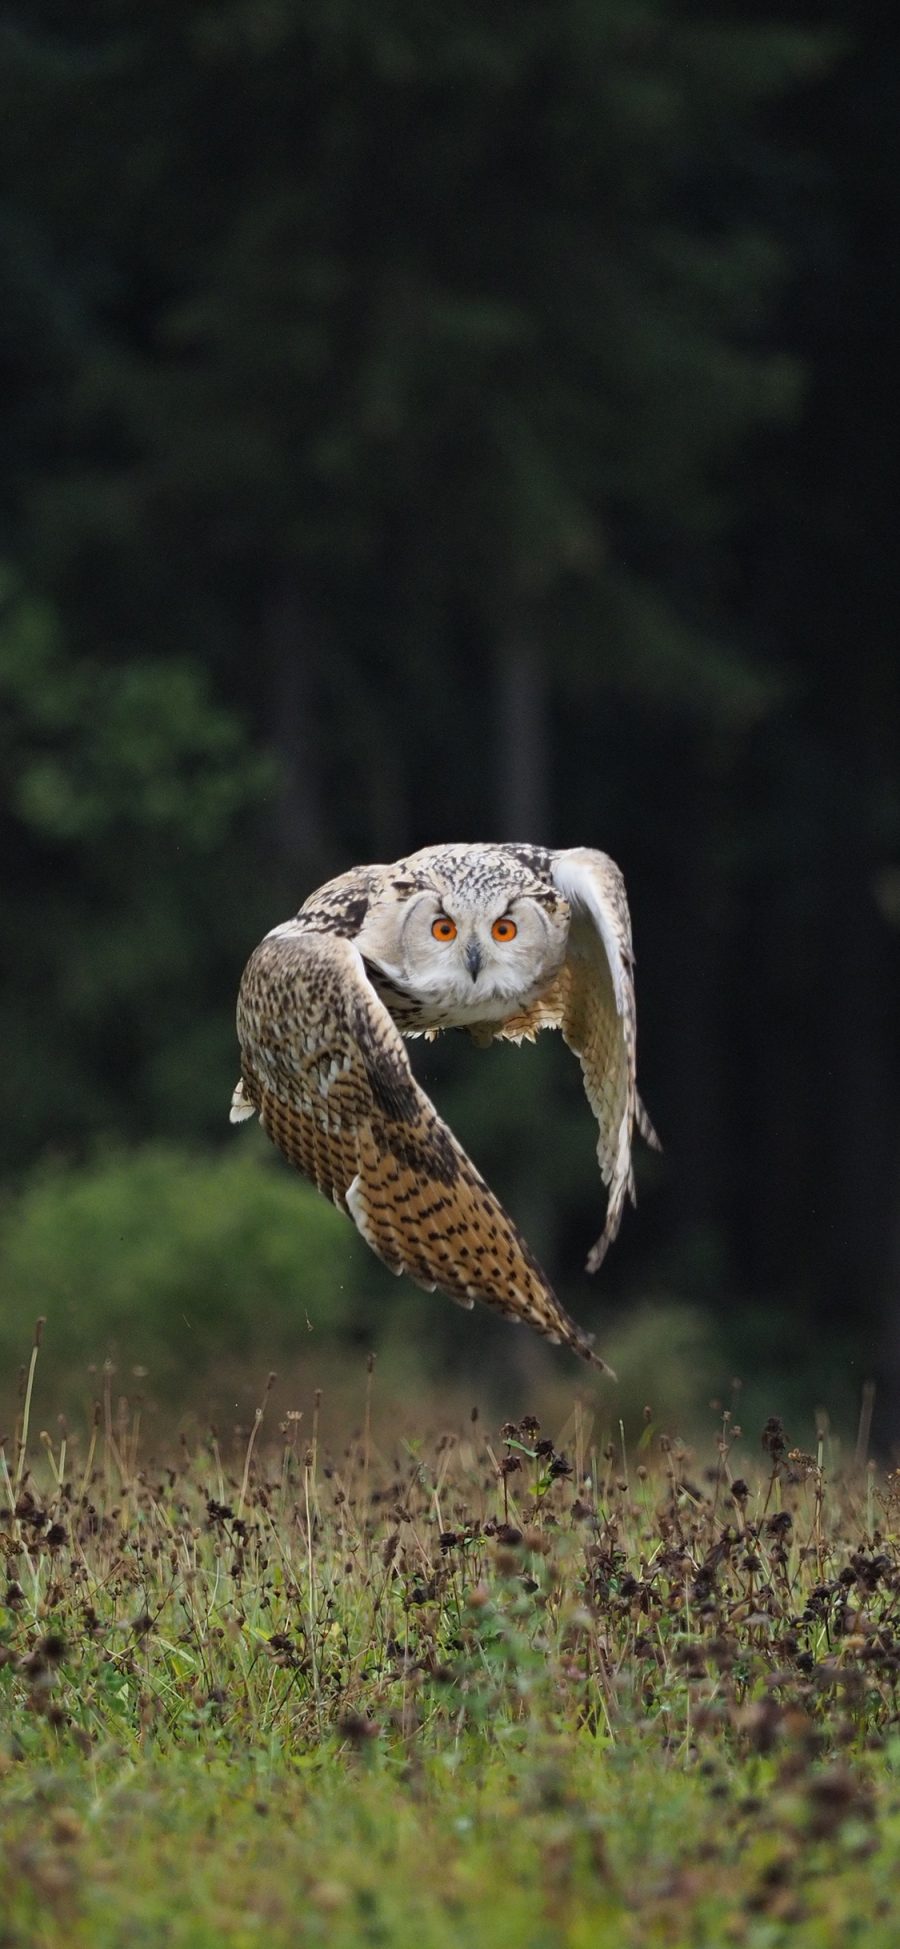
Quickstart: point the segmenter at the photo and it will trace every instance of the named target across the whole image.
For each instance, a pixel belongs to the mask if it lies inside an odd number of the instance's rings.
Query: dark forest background
[[[0,17],[0,761],[3,777],[3,1348],[20,1348],[41,1311],[72,1361],[133,1345],[159,1295],[158,1348],[205,1306],[207,1349],[248,1357],[261,1319],[291,1306],[295,1263],[313,1251],[342,1333],[371,1336],[388,1303],[440,1361],[472,1359],[473,1322],[384,1282],[377,1306],[352,1298],[376,1273],[225,1116],[234,1073],[233,1000],[242,963],[258,937],[332,871],[443,839],[500,837],[603,846],[625,869],[637,936],[641,1087],[667,1148],[640,1171],[641,1202],[595,1285],[579,1272],[601,1210],[591,1130],[575,1066],[560,1045],[480,1054],[456,1037],[415,1058],[422,1076],[605,1349],[605,1324],[663,1304],[717,1348],[716,1365],[852,1412],[862,1380],[876,1377],[882,1440],[891,1441],[900,1369],[900,684],[897,519],[900,24],[884,5],[679,5],[676,0],[180,0],[136,8],[125,0],[28,0]],[[510,1329],[485,1322],[483,1348],[509,1361]],[[221,1294],[237,1266],[233,1338]]]

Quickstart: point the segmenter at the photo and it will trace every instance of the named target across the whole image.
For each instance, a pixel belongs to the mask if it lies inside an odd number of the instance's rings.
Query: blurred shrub
[[[599,1381],[573,1357],[478,1306],[471,1315],[390,1276],[359,1242],[349,1221],[274,1157],[260,1133],[245,1132],[230,1150],[207,1154],[163,1145],[103,1154],[85,1165],[45,1164],[0,1206],[0,1399],[8,1411],[38,1314],[48,1320],[39,1367],[39,1397],[54,1410],[83,1403],[99,1391],[93,1368],[114,1361],[116,1394],[135,1391],[134,1368],[148,1370],[139,1388],[163,1409],[206,1411],[212,1397],[243,1401],[244,1383],[255,1399],[270,1365],[278,1369],[281,1387],[305,1395],[329,1374],[332,1391],[345,1371],[357,1397],[365,1364],[360,1341],[378,1348],[380,1385],[409,1407],[419,1394],[445,1412],[452,1393],[467,1410],[476,1392],[484,1413],[506,1416],[537,1411],[542,1420],[565,1419],[576,1393],[589,1405],[598,1438],[619,1440],[620,1419],[630,1448],[644,1431],[643,1407],[650,1404],[654,1426],[684,1433],[709,1423],[709,1400],[730,1370],[710,1322],[692,1307],[669,1300],[587,1317],[619,1381]],[[561,1294],[585,1318],[584,1290]]]
[[[598,1346],[617,1374],[617,1382],[604,1392],[603,1408],[617,1424],[621,1420],[629,1449],[640,1439],[645,1425],[644,1408],[651,1408],[653,1426],[685,1436],[711,1426],[710,1400],[721,1388],[728,1369],[714,1323],[700,1309],[668,1297],[655,1302],[647,1300],[619,1315],[612,1331],[598,1336]]]
[[[288,1356],[309,1345],[311,1329],[339,1330],[352,1320],[358,1247],[348,1220],[296,1177],[244,1146],[228,1155],[203,1156],[164,1146],[105,1156],[83,1167],[45,1166],[0,1211],[0,1390],[6,1398],[27,1351],[35,1317],[48,1319],[40,1368],[66,1396],[86,1382],[88,1365],[112,1356],[126,1389],[133,1366],[145,1367],[153,1393],[176,1399],[215,1365]]]

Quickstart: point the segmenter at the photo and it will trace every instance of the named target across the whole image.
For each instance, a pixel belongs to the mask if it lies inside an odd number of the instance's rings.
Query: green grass
[[[476,1421],[427,1441],[388,1440],[369,1417],[339,1455],[326,1454],[315,1423],[267,1409],[227,1457],[215,1437],[144,1457],[135,1414],[108,1399],[82,1440],[27,1433],[27,1403],[4,1455],[0,1599],[0,1949],[318,1943],[541,1949],[645,1945],[895,1944],[898,1936],[900,1485],[865,1468],[841,1480],[824,1449],[801,1455],[770,1424],[753,1481],[737,1481],[731,1424],[694,1454],[646,1429],[633,1452],[594,1445],[583,1409],[552,1439],[532,1421],[485,1433]]]

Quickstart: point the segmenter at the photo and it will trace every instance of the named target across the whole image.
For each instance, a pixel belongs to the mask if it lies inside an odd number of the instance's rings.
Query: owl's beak
[[[475,981],[483,965],[481,949],[477,940],[473,936],[466,947],[464,959],[473,981]]]

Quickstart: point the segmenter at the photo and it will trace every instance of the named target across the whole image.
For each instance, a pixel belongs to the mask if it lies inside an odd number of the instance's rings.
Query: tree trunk
[[[528,628],[511,627],[496,652],[497,838],[543,844],[550,844],[550,772],[546,685],[543,651]]]
[[[262,627],[268,696],[269,737],[280,762],[280,788],[272,816],[275,848],[292,880],[309,889],[324,868],[330,849],[322,815],[316,754],[315,723],[320,645],[301,592],[298,572],[283,565],[275,572],[264,608]]]

